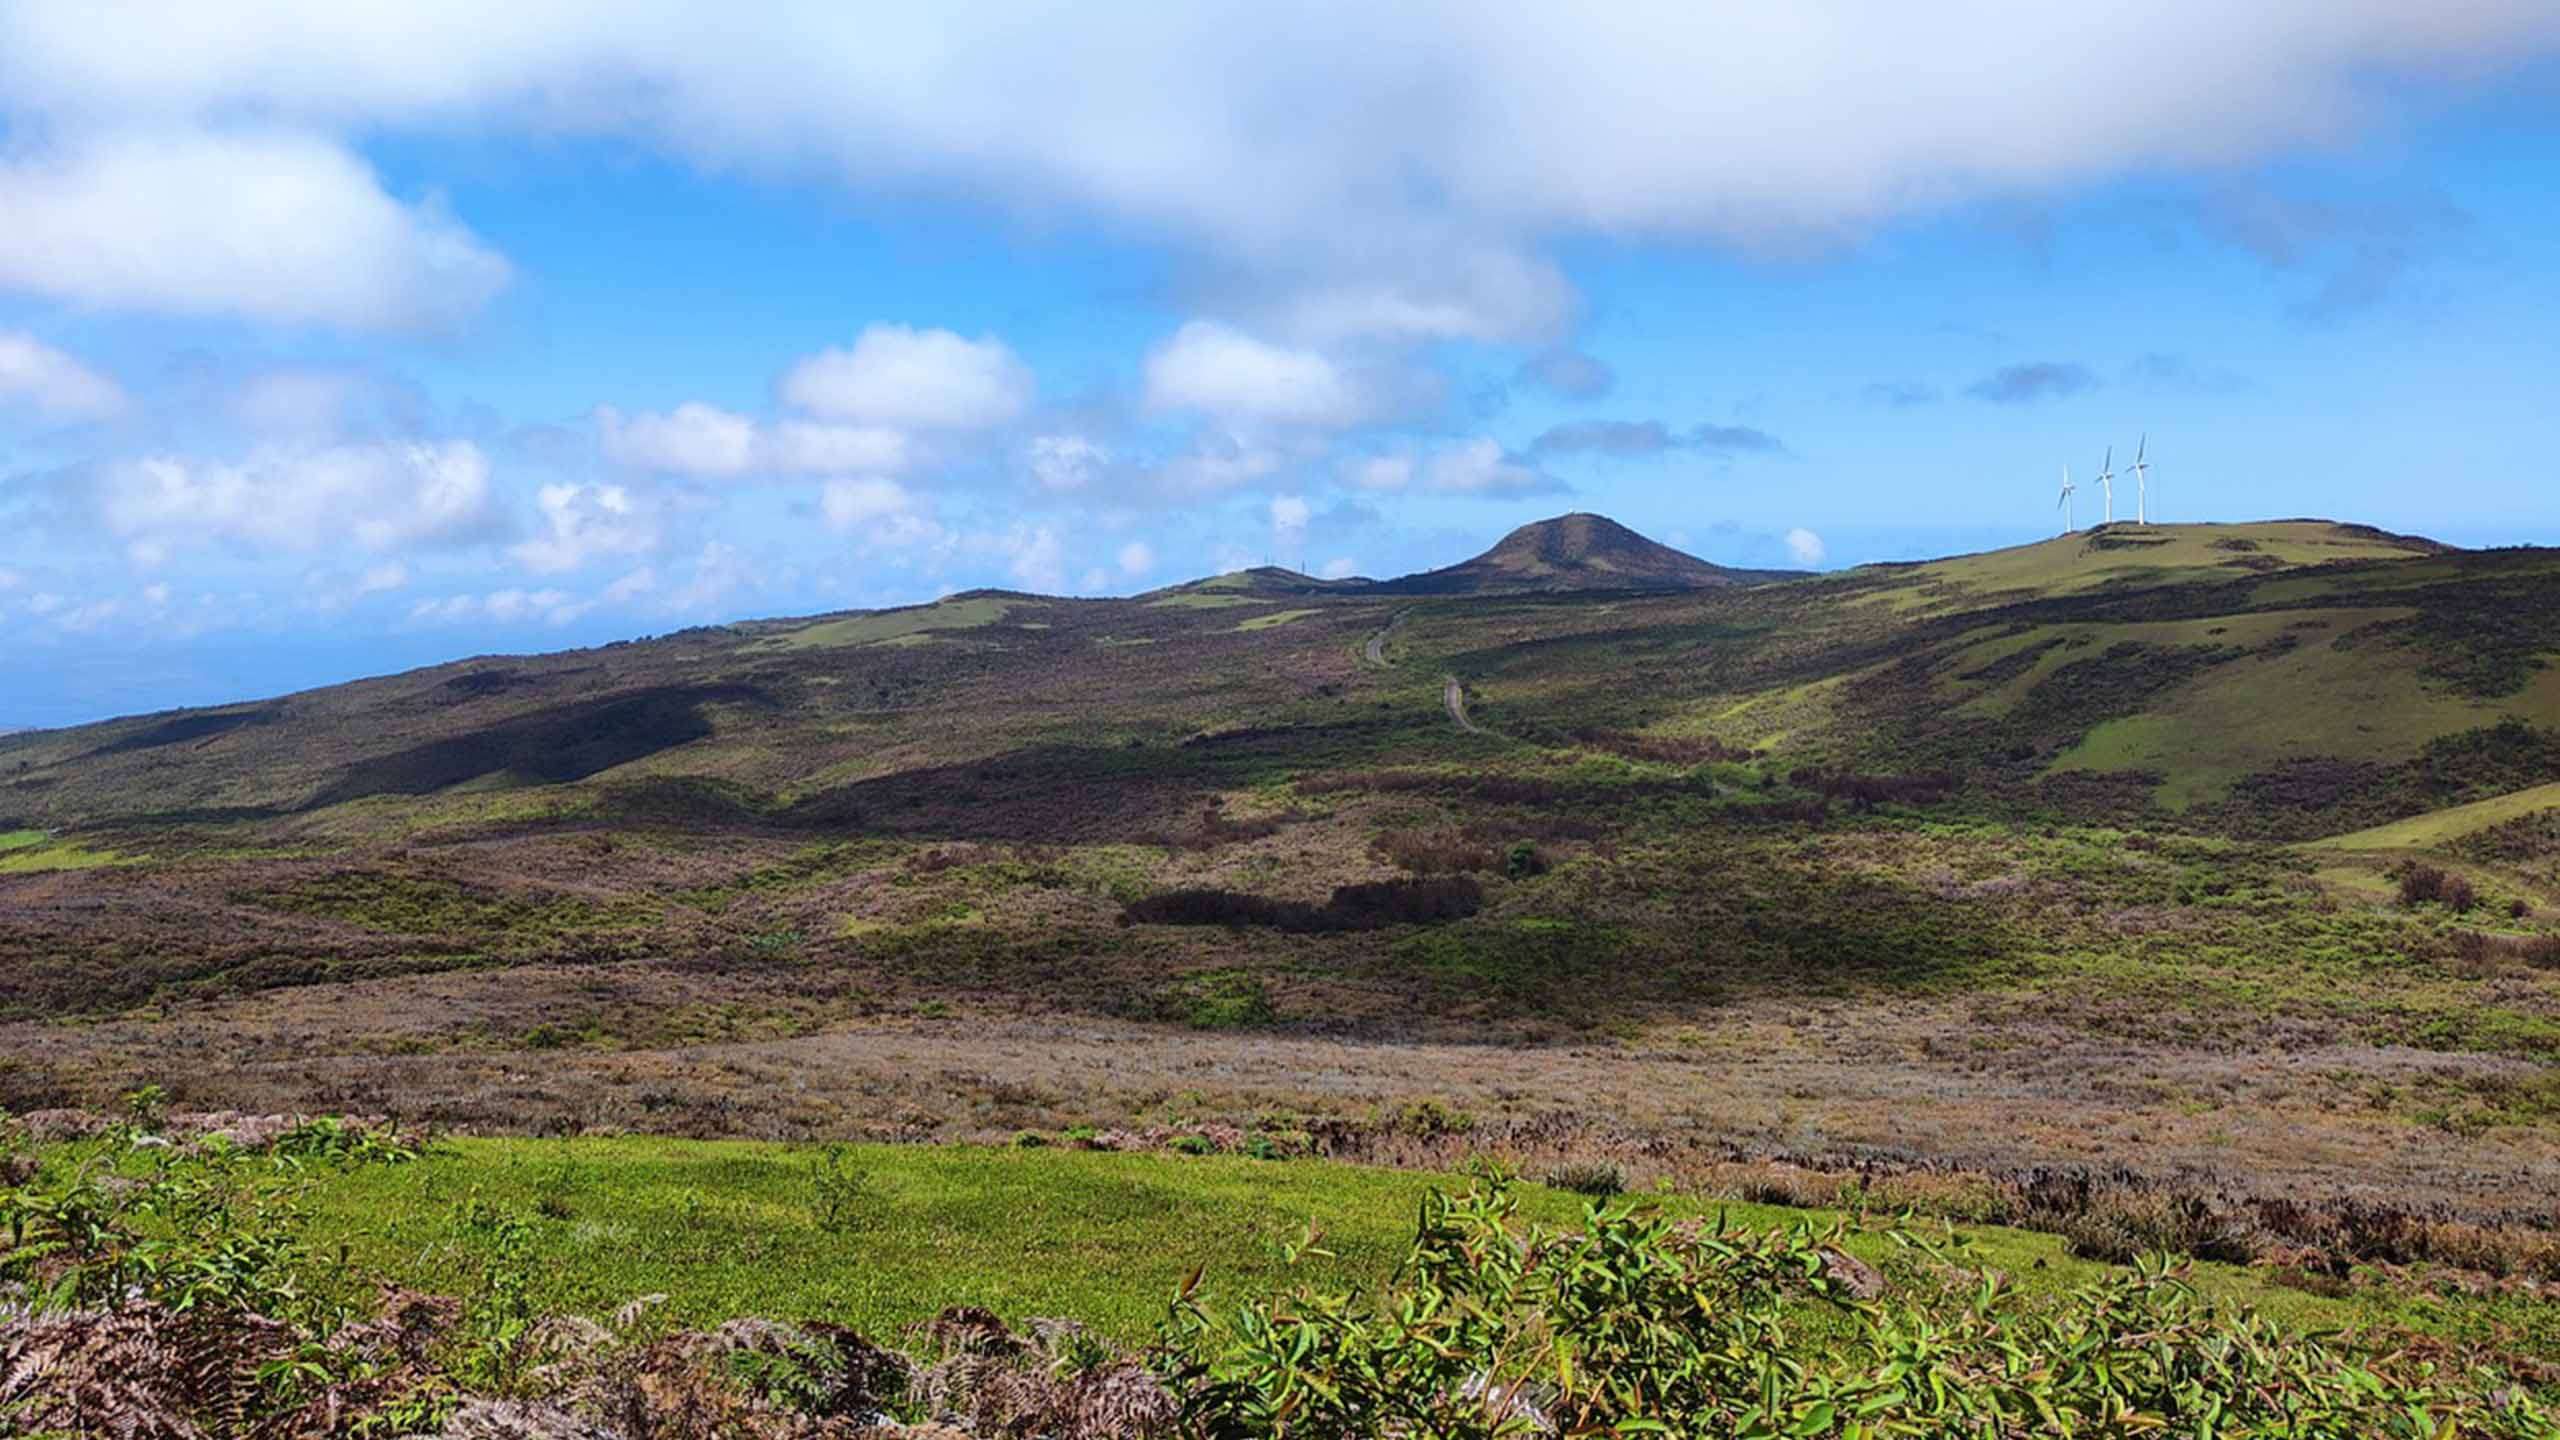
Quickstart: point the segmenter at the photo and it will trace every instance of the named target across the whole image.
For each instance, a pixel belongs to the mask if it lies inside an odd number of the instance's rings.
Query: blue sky
[[[1270,558],[1326,573],[1394,574],[1464,558],[1522,521],[1595,509],[1719,562],[1832,567],[2012,544],[2056,529],[2055,483],[2150,433],[2161,519],[2333,515],[2480,545],[2560,540],[2549,435],[2560,392],[2560,11],[2540,0],[2425,8],[2363,0],[1954,7],[1435,4],[1134,10],[959,4],[916,11],[780,4],[735,15],[667,1],[104,7],[21,0],[0,18],[0,729],[265,694],[474,653],[545,650],[750,616],[914,602],[973,585],[1121,594]]]

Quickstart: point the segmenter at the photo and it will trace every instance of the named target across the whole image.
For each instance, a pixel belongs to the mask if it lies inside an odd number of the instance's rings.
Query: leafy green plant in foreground
[[[1378,1297],[1304,1292],[1245,1308],[1223,1324],[1187,1291],[1166,1327],[1162,1365],[1193,1432],[1206,1437],[1488,1437],[1538,1434],[1805,1437],[2121,1435],[2382,1437],[2555,1436],[2560,1428],[2522,1392],[2448,1361],[2404,1353],[2367,1360],[2200,1300],[2165,1258],[2078,1291],[2057,1306],[2029,1308],[1996,1272],[1980,1272],[1952,1308],[1872,1300],[1876,1280],[1808,1225],[1766,1233],[1670,1222],[1635,1204],[1593,1204],[1577,1233],[1520,1224],[1506,1184],[1426,1199],[1416,1240],[1396,1283]],[[1901,1235],[1936,1267],[1954,1266],[1956,1254]]]

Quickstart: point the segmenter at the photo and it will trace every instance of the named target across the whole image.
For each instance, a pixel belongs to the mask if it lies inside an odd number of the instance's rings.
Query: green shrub
[[[818,1227],[829,1234],[849,1233],[869,1225],[879,1206],[868,1171],[853,1164],[853,1151],[847,1145],[832,1144],[825,1147],[812,1159],[810,1174],[811,1215]]]
[[[1340,1440],[1379,1436],[1647,1435],[1762,1440],[1790,1437],[2128,1435],[2354,1437],[2550,1437],[2560,1432],[2524,1390],[2495,1375],[2408,1353],[2364,1360],[2255,1317],[2206,1304],[2165,1261],[2079,1289],[2054,1306],[2023,1305],[1998,1273],[1956,1271],[1972,1282],[1952,1312],[1859,1297],[1836,1254],[1837,1234],[1802,1225],[1769,1234],[1671,1222],[1638,1205],[1594,1203],[1571,1233],[1520,1223],[1508,1187],[1426,1198],[1417,1235],[1394,1285],[1378,1296],[1304,1291],[1243,1307],[1223,1323],[1187,1292],[1164,1328],[1160,1364],[1196,1435]],[[1946,1267],[1960,1267],[1963,1252],[1896,1235]],[[1808,1346],[1795,1328],[1801,1321],[1826,1337]]]
[[[1195,972],[1178,980],[1165,995],[1161,1008],[1171,1017],[1196,1029],[1221,1030],[1253,1028],[1271,1023],[1275,1015],[1262,980],[1247,970],[1230,968]]]
[[[1544,1183],[1550,1187],[1600,1199],[1612,1198],[1625,1192],[1627,1188],[1625,1173],[1616,1164],[1605,1162],[1568,1162],[1551,1169],[1544,1178]]]

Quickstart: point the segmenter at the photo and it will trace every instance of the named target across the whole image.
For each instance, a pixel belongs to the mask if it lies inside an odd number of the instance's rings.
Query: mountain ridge
[[[1457,564],[1377,583],[1377,593],[1403,595],[1559,593],[1583,590],[1673,590],[1708,589],[1804,578],[1812,572],[1738,569],[1713,564],[1651,539],[1607,517],[1589,512],[1573,512],[1516,528],[1483,553]]]

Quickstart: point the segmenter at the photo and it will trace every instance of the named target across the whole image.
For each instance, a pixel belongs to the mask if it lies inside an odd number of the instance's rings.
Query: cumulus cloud
[[[1131,541],[1120,548],[1116,558],[1120,572],[1124,577],[1132,579],[1140,578],[1152,572],[1156,565],[1156,556],[1152,547],[1143,541]]]
[[[660,522],[652,507],[623,484],[544,484],[536,494],[540,527],[534,535],[510,548],[509,552],[520,565],[541,575],[577,570],[600,558],[644,555],[660,548]]]
[[[1063,592],[1067,588],[1064,540],[1051,525],[1019,525],[992,541],[992,546],[1004,555],[1008,574],[1025,588],[1037,593],[1052,594]]]
[[[1025,463],[1034,481],[1044,490],[1061,493],[1085,490],[1110,462],[1109,451],[1084,435],[1070,433],[1035,436],[1025,448]]]
[[[769,424],[706,404],[691,401],[665,413],[626,414],[612,406],[599,406],[594,415],[599,449],[607,460],[632,469],[700,478],[733,478],[760,473],[813,474],[888,473],[908,467],[912,449],[905,433],[890,428],[792,420]]]
[[[1790,557],[1798,565],[1808,568],[1820,567],[1826,556],[1827,549],[1821,537],[1811,530],[1799,527],[1788,530],[1782,539]]]
[[[126,399],[119,385],[70,356],[22,332],[0,331],[0,404],[21,403],[47,415],[79,419],[110,415],[124,408]]]
[[[1146,403],[1157,409],[1198,411],[1230,419],[1338,428],[1363,418],[1368,409],[1355,386],[1332,361],[1316,351],[1271,344],[1215,322],[1193,320],[1149,353],[1144,365]]]
[[[1412,484],[1416,469],[1415,459],[1406,453],[1350,457],[1341,463],[1340,470],[1345,481],[1356,488],[1376,492],[1393,492],[1405,489]]]
[[[1288,456],[1271,446],[1243,441],[1226,434],[1201,435],[1193,448],[1162,461],[1150,474],[1159,488],[1176,497],[1218,494],[1278,476],[1288,464]]]
[[[661,597],[660,608],[667,613],[678,615],[699,615],[709,613],[758,588],[758,571],[750,559],[739,547],[720,541],[707,541],[694,557],[685,580]],[[630,576],[608,588],[607,599],[613,599],[615,590],[628,584]]]
[[[701,403],[686,403],[667,413],[627,415],[612,406],[599,407],[595,414],[600,449],[609,461],[639,469],[699,476],[733,476],[745,473],[755,462],[756,426],[750,418]]]
[[[1966,393],[1974,398],[1995,404],[2020,405],[2051,399],[2066,398],[2093,389],[2100,383],[2097,376],[2085,366],[2074,362],[2037,361],[2003,366],[1970,386]]]
[[[1011,422],[1028,406],[1035,386],[1031,372],[1005,344],[991,336],[971,340],[947,330],[876,324],[863,330],[851,348],[831,348],[800,360],[783,378],[780,391],[787,404],[816,416],[865,424],[926,429],[977,430]]]
[[[1313,513],[1312,508],[1302,496],[1284,495],[1272,498],[1268,505],[1268,514],[1275,543],[1286,549],[1292,549],[1303,543]]]
[[[907,551],[948,545],[949,537],[923,501],[897,481],[878,477],[846,477],[828,481],[821,493],[820,512],[829,530],[853,536],[863,548],[873,551]]]
[[[1349,556],[1337,556],[1325,562],[1318,572],[1321,578],[1330,579],[1342,579],[1349,578],[1357,574],[1357,562]]]
[[[1449,494],[1495,497],[1507,497],[1565,490],[1564,484],[1530,464],[1514,459],[1491,439],[1478,439],[1450,445],[1433,454],[1422,468],[1422,480],[1427,488]]]
[[[208,462],[165,456],[111,463],[96,471],[91,488],[97,515],[108,533],[126,542],[130,553],[147,562],[205,542],[225,542],[254,550],[306,552],[347,547],[385,551],[490,538],[498,528],[487,458],[471,441],[432,444],[352,445],[315,448],[265,447],[236,462]]]
[[[509,263],[435,206],[404,204],[384,192],[367,164],[332,140],[284,131],[178,130],[153,133],[111,132],[18,151],[0,169],[0,286],[82,304],[379,329],[441,328],[478,311],[509,282]],[[118,30],[92,16],[86,26],[100,32]]]
[[[29,0],[0,11],[0,99],[49,134],[153,126],[160,150],[229,148],[214,166],[81,159],[36,189],[113,194],[123,227],[47,220],[48,231],[125,241],[40,278],[51,293],[369,322],[487,296],[503,265],[452,223],[389,199],[361,163],[319,138],[454,126],[625,137],[709,165],[788,165],[868,188],[942,185],[1040,215],[1067,209],[1171,233],[1306,295],[1312,321],[1449,338],[1531,320],[1520,300],[1468,271],[1539,273],[1532,242],[1561,235],[1703,238],[1750,246],[1796,245],[1948,205],[2181,166],[2228,166],[2334,140],[2420,104],[2429,89],[2531,64],[2560,48],[2560,13],[2544,0],[2412,5],[2392,0],[2190,0],[2065,7],[2011,1],[1952,10],[1825,0],[1780,7],[1620,7],[1581,14],[1568,26],[1528,0],[1278,9],[1230,0],[1169,9],[1023,11],[980,1],[892,19],[851,7],[795,6],[741,27],[704,27],[678,5],[496,4],[410,8],[290,1],[247,9],[164,3],[106,25],[83,0]],[[218,127],[246,114],[287,132],[240,137]],[[250,216],[305,216],[287,237]],[[38,193],[48,217],[88,209]]]
[[[313,437],[337,434],[367,386],[356,375],[323,369],[278,369],[251,375],[241,381],[228,399],[231,412],[246,428],[264,435]]]

